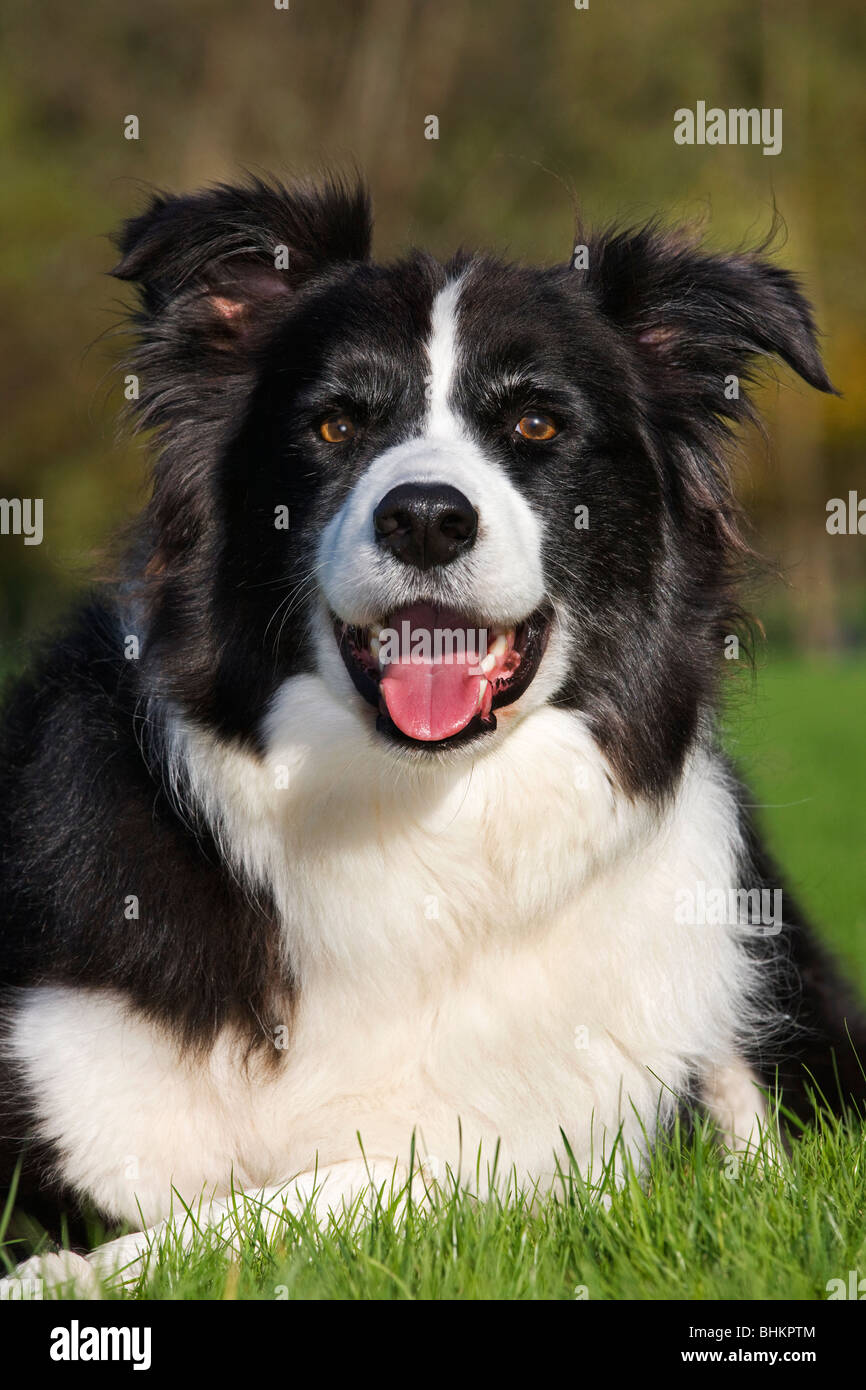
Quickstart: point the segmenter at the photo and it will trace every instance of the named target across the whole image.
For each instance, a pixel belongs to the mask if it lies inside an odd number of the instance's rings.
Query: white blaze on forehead
[[[461,279],[449,282],[436,296],[432,305],[430,332],[427,347],[430,369],[427,386],[428,409],[427,432],[432,435],[452,433],[457,423],[449,405],[449,399],[456,373],[458,358],[458,307],[461,289]]]

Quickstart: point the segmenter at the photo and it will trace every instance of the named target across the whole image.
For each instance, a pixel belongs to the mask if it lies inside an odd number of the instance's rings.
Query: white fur
[[[458,278],[449,282],[435,297],[431,312],[431,329],[427,349],[430,368],[427,384],[428,415],[427,428],[430,433],[447,435],[453,431],[456,423],[450,399],[460,358],[458,336],[459,307],[462,281]]]
[[[178,725],[175,751],[235,870],[253,888],[270,888],[300,993],[287,1050],[276,1073],[241,1066],[237,1040],[225,1034],[208,1062],[194,1062],[117,998],[73,989],[27,990],[16,1012],[12,1046],[38,1102],[43,1133],[62,1147],[64,1174],[116,1216],[151,1222],[168,1213],[173,1183],[187,1200],[236,1185],[255,1189],[356,1157],[359,1130],[368,1158],[388,1164],[407,1157],[412,1131],[430,1162],[471,1179],[479,1144],[488,1162],[501,1138],[500,1172],[514,1168],[519,1180],[553,1183],[562,1126],[581,1165],[596,1168],[618,1128],[637,1150],[693,1074],[725,1065],[735,1051],[750,971],[738,928],[677,924],[676,891],[685,884],[727,885],[734,880],[735,822],[733,799],[713,761],[696,754],[670,811],[659,817],[616,791],[604,762],[576,715],[543,707],[524,716],[492,754],[446,768],[409,768],[390,761],[318,677],[288,681],[270,714],[268,753],[262,761],[220,744],[211,735]]]

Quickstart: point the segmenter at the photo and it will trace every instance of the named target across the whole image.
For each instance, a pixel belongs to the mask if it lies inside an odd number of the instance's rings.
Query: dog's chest
[[[547,710],[510,735],[506,749],[459,780],[382,779],[377,762],[338,748],[332,760],[319,759],[314,777],[292,750],[272,749],[267,768],[284,767],[289,797],[252,835],[239,814],[226,822],[226,841],[252,881],[267,884],[280,913],[287,954],[300,984],[297,1012],[280,1030],[286,1046],[278,1077],[256,1095],[257,1128],[279,1135],[297,1163],[340,1160],[359,1130],[377,1155],[404,1152],[415,1127],[428,1150],[454,1161],[461,1124],[465,1149],[502,1140],[505,1158],[526,1172],[550,1166],[561,1125],[584,1148],[591,1129],[639,1128],[635,1109],[651,1127],[662,1089],[682,1088],[691,1069],[730,1047],[734,998],[742,986],[743,958],[733,936],[676,923],[675,892],[683,883],[732,881],[734,834],[729,798],[710,763],[692,775],[671,815],[662,821],[616,794],[595,745],[573,717]],[[221,805],[239,805],[228,778],[221,791]],[[355,765],[355,778],[340,777],[340,769]],[[246,804],[264,799],[247,788]]]
[[[465,1145],[503,1143],[504,1158],[536,1176],[550,1166],[562,1125],[578,1150],[586,1146],[593,1115],[598,1132],[635,1124],[632,1106],[651,1118],[659,1097],[658,1077],[674,1092],[684,1086],[689,1069],[718,1050],[737,968],[737,950],[721,933],[709,941],[693,928],[675,926],[667,874],[648,864],[631,864],[629,874],[601,874],[566,903],[545,911],[542,892],[527,905],[508,892],[509,878],[482,897],[470,891],[458,861],[447,878],[431,872],[397,875],[397,882],[377,896],[374,921],[356,907],[353,920],[361,941],[382,929],[386,942],[368,975],[356,956],[343,974],[327,956],[309,965],[282,1078],[275,1088],[274,1109],[292,1117],[286,1135],[315,1149],[332,1141],[332,1160],[358,1129],[378,1152],[404,1151],[412,1126],[418,1126],[427,1149],[454,1159],[461,1120]]]
[[[188,1055],[118,998],[72,990],[33,990],[20,1016],[14,1041],[46,1133],[62,1148],[66,1177],[119,1217],[157,1219],[173,1185],[191,1200],[206,1186],[223,1192],[232,1178],[247,1187],[276,1183],[302,1170],[357,1157],[359,1133],[368,1156],[390,1160],[407,1154],[412,1137],[435,1165],[472,1170],[481,1146],[483,1170],[501,1140],[500,1163],[534,1179],[550,1178],[562,1129],[584,1167],[622,1123],[627,1138],[639,1143],[692,1071],[728,1057],[748,979],[743,952],[731,932],[676,922],[675,892],[683,883],[731,883],[736,849],[730,800],[711,764],[693,773],[665,821],[619,801],[591,744],[573,724],[552,718],[536,744],[513,735],[510,760],[424,800],[411,785],[365,799],[344,786],[328,794],[327,770],[319,766],[303,804],[271,797],[274,768],[207,765],[210,784],[198,783],[202,801],[221,808],[220,841],[253,886],[267,886],[280,914],[285,950],[299,983],[295,1013],[269,1020],[275,1057],[243,1066],[241,1042],[226,1032],[205,1060]]]

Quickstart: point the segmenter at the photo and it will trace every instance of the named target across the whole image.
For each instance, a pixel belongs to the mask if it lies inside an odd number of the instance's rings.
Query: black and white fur
[[[445,266],[421,252],[390,266],[371,263],[369,205],[362,189],[329,180],[317,187],[251,184],[161,199],[123,228],[116,276],[136,283],[141,421],[155,431],[153,498],[127,541],[114,590],[89,602],[6,704],[0,781],[3,1018],[3,1181],[24,1154],[19,1203],[25,1211],[92,1203],[108,1220],[149,1226],[168,1217],[174,1189],[220,1224],[229,1186],[332,1207],[406,1166],[413,1134],[428,1171],[475,1183],[477,1153],[523,1183],[553,1184],[564,1132],[580,1165],[597,1172],[618,1133],[636,1152],[683,1100],[705,1101],[732,1145],[753,1139],[768,1086],[804,1114],[809,1076],[834,1103],[864,1094],[847,1028],[863,1044],[863,1022],[786,894],[783,930],[679,924],[674,906],[683,887],[780,887],[713,731],[725,637],[739,628],[734,581],[745,556],[723,456],[731,428],[747,411],[748,376],[758,358],[779,357],[816,389],[829,391],[808,306],[791,274],[754,254],[713,255],[660,228],[588,237],[589,268],[532,268],[464,254]],[[496,729],[438,749],[396,740],[354,686],[335,640],[334,618],[361,628],[418,599],[453,606],[484,626],[545,614],[547,646],[528,689],[497,712]],[[465,494],[480,517],[475,545],[448,565],[418,570],[377,546],[372,513],[387,490],[406,482],[447,484]],[[559,426],[550,443],[525,442],[513,428],[526,411],[545,411]],[[350,444],[326,444],[317,424],[335,410],[358,422]],[[108,1270],[141,1254],[142,1236],[105,1247],[96,1264]],[[575,507],[588,507],[589,529],[575,528]],[[729,375],[740,378],[739,400],[724,395]]]

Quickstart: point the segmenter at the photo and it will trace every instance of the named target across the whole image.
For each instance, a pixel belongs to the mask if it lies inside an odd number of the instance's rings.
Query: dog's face
[[[713,258],[652,230],[588,241],[588,266],[532,269],[466,255],[444,266],[421,254],[386,268],[371,264],[365,196],[336,186],[290,192],[255,186],[158,203],[123,232],[120,275],[142,285],[140,370],[145,419],[163,427],[163,453],[137,559],[146,580],[146,657],[168,694],[225,734],[254,740],[277,688],[297,674],[314,674],[387,755],[431,761],[490,752],[532,711],[550,702],[581,714],[629,791],[662,791],[680,764],[712,689],[732,619],[731,566],[736,524],[720,452],[728,422],[743,414],[750,358],[775,352],[819,389],[830,389],[817,354],[808,308],[788,274],[751,257]]]

